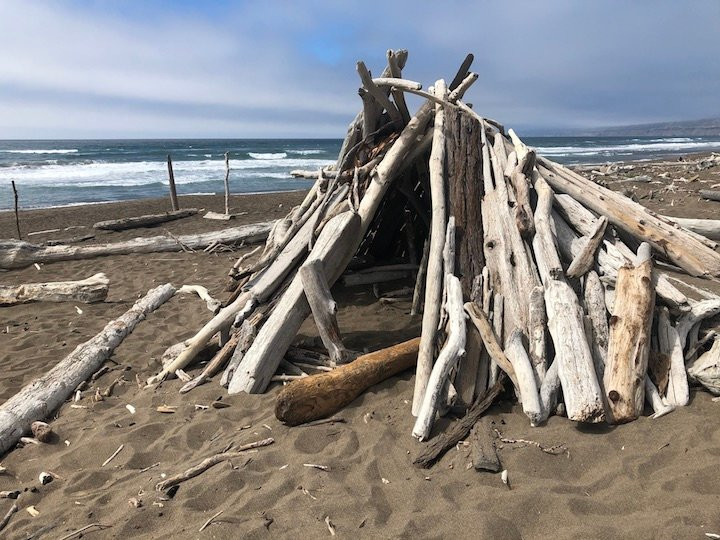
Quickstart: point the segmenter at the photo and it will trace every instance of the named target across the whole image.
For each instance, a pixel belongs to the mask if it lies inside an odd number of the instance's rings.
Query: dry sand
[[[504,437],[530,439],[549,446],[564,443],[570,454],[549,455],[532,446],[503,444],[498,453],[509,474],[511,490],[495,475],[470,469],[469,447],[460,444],[429,471],[411,465],[419,445],[410,437],[413,374],[409,372],[372,388],[339,414],[347,422],[289,429],[278,422],[273,413],[277,385],[264,395],[228,396],[214,380],[181,397],[176,379],[153,391],[139,389],[134,380],[156,373],[163,349],[189,336],[211,317],[202,300],[190,295],[172,299],[138,326],[113,354],[110,371],[91,386],[104,389],[118,377],[126,379],[103,401],[94,403],[88,390],[76,409],[65,403],[50,422],[59,439],[52,444],[14,449],[1,462],[8,472],[0,477],[0,490],[20,489],[19,510],[3,533],[5,538],[24,538],[49,525],[54,526],[42,538],[58,538],[91,523],[100,523],[110,528],[84,532],[84,538],[210,538],[331,537],[324,519],[329,516],[339,537],[396,538],[703,538],[706,532],[720,533],[720,422],[716,404],[707,393],[694,389],[691,405],[655,421],[646,416],[626,426],[582,428],[561,417],[552,417],[546,426],[532,429],[518,406],[503,400],[487,413]],[[4,283],[71,279],[105,271],[112,283],[107,303],[81,306],[81,315],[72,304],[32,304],[0,309],[0,402],[8,398],[121,313],[150,288],[160,283],[201,284],[221,299],[227,271],[236,254],[169,253],[56,263],[0,274]],[[409,304],[380,305],[367,287],[335,290],[341,309],[338,321],[349,348],[373,349],[418,335],[420,319],[409,317]],[[22,212],[21,219],[25,232],[165,210],[167,201],[148,201]],[[173,499],[161,501],[153,487],[163,474],[175,474],[234,443],[238,445],[271,436],[276,442],[231,463],[223,463],[181,485]],[[283,216],[302,193],[233,197],[235,210],[249,213],[238,220],[239,224]],[[222,228],[227,225],[195,216],[153,229],[98,234],[94,242],[158,234],[167,229],[174,234]],[[690,195],[684,203],[649,200],[664,212],[709,217],[720,203],[699,203]],[[182,205],[222,210],[219,197],[188,197]],[[12,214],[0,213],[0,237],[14,237]],[[195,404],[208,405],[218,399],[228,408],[196,410]],[[42,470],[58,476],[44,487],[37,479]],[[208,518],[222,509],[222,514],[202,532],[197,531]],[[157,413],[158,405],[176,406],[174,415]],[[107,466],[100,466],[121,444],[125,447]],[[81,229],[33,239],[82,234]],[[313,325],[307,321],[301,333],[314,336]],[[0,518],[13,501],[0,500]],[[327,472],[303,466],[309,463],[328,466]],[[24,508],[33,505],[41,513],[33,518]],[[706,187],[720,178],[707,171]],[[139,509],[127,503],[131,497],[143,501]],[[133,416],[126,408],[127,403],[137,408]],[[440,427],[454,420],[441,419]]]

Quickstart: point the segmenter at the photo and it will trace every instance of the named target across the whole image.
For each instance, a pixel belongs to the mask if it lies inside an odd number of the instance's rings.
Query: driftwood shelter
[[[706,320],[720,312],[720,296],[694,301],[676,287],[667,272],[710,279],[720,276],[718,243],[536,154],[512,131],[463,102],[463,95],[478,77],[469,71],[473,56],[467,57],[451,81],[437,80],[430,89],[401,77],[408,51],[388,51],[386,69],[376,78],[359,62],[361,109],[349,127],[336,163],[314,173],[317,180],[303,201],[282,220],[242,232],[246,241],[268,239],[251,257],[243,256],[230,270],[229,297],[195,336],[168,349],[162,370],[147,381],[149,387],[176,376],[187,378],[182,393],[215,378],[231,392],[264,393],[273,381],[289,382],[278,397],[276,415],[292,425],[331,415],[371,385],[416,364],[412,435],[421,440],[432,439],[436,417],[451,409],[465,416],[446,433],[436,438],[419,463],[428,464],[446,447],[469,433],[484,411],[503,390],[515,394],[533,426],[560,412],[576,423],[629,422],[641,415],[646,401],[658,416],[688,403],[690,382],[697,382],[719,394],[720,352],[715,334],[706,330]],[[343,345],[330,288],[342,276],[357,283],[371,283],[403,276],[414,278],[413,311],[423,316],[420,338],[359,357]],[[25,411],[15,398],[0,408],[0,435],[5,449],[59,403],[56,395]],[[97,250],[40,252],[28,244],[8,243],[0,262],[7,267],[34,263],[36,256],[49,260],[102,255]],[[300,326],[312,313],[325,350],[298,347],[294,342]],[[217,337],[220,350],[195,378],[185,375],[197,356]],[[174,288],[161,288],[135,310],[146,312],[174,294]],[[411,115],[404,98],[408,92],[423,97],[425,102]],[[104,358],[79,348],[75,355],[93,357],[93,368],[81,371],[87,378]],[[22,390],[24,402],[33,402],[31,387]],[[75,387],[68,383],[61,385],[65,400]]]

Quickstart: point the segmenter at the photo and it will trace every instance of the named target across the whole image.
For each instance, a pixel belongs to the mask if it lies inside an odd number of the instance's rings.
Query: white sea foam
[[[636,143],[588,147],[572,146],[542,146],[536,148],[539,153],[548,156],[567,156],[574,155],[578,156],[589,155],[596,155],[600,153],[609,154],[624,152],[638,153],[643,152],[685,152],[699,151],[705,149],[720,148],[720,142],[684,140],[676,140],[680,138],[672,138],[668,139],[658,139],[656,142],[650,141],[643,143]]]
[[[293,154],[304,155],[314,155],[323,153],[323,150],[317,149],[307,149],[305,150],[290,150],[289,152]]]
[[[4,149],[0,151],[2,153],[27,154],[64,154],[77,153],[79,149],[21,149],[17,150],[11,149]]]
[[[252,158],[261,160],[272,159],[280,159],[288,157],[285,152],[277,153],[257,153],[249,152],[248,155]]]

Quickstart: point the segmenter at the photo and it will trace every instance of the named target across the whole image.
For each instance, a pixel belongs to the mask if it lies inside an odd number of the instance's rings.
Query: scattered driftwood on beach
[[[163,213],[165,214],[154,214],[97,222],[92,226],[96,229],[118,231],[143,227],[150,227],[162,223],[180,219],[192,216],[198,213],[198,209],[185,209]]]
[[[127,241],[83,246],[42,246],[20,241],[0,240],[0,268],[10,269],[21,268],[37,263],[47,263],[61,261],[87,259],[101,256],[143,253],[189,251],[206,248],[214,244],[234,245],[242,242],[246,244],[260,242],[266,239],[273,225],[271,222],[253,224],[198,234],[176,236],[171,235],[135,238]]]
[[[108,295],[109,280],[104,273],[99,273],[83,280],[59,282],[35,283],[16,285],[0,285],[0,305],[11,305],[41,301],[48,302],[61,302],[72,301],[86,303],[103,302]]]
[[[136,302],[128,311],[118,318],[108,323],[102,331],[90,340],[80,345],[46,374],[34,380],[0,406],[0,455],[12,448],[22,436],[30,431],[33,422],[47,418],[56,408],[72,395],[76,387],[97,371],[127,335],[131,333],[137,324],[175,294],[176,289],[171,284],[165,284],[149,291],[146,296]]]

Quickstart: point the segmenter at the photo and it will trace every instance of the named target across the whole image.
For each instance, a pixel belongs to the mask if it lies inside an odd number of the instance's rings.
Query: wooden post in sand
[[[226,169],[224,181],[225,197],[225,214],[228,215],[230,214],[229,209],[229,201],[230,197],[229,184],[229,176],[230,172],[229,159],[229,152],[224,153],[225,165],[225,169]]]
[[[14,208],[16,224],[18,240],[22,240],[20,229],[19,219],[18,206],[18,193],[16,188],[15,181],[11,181],[14,197]]]
[[[167,157],[168,174],[171,200],[172,210],[175,211],[179,210],[179,206],[175,184],[173,168],[171,156],[169,153]]]

